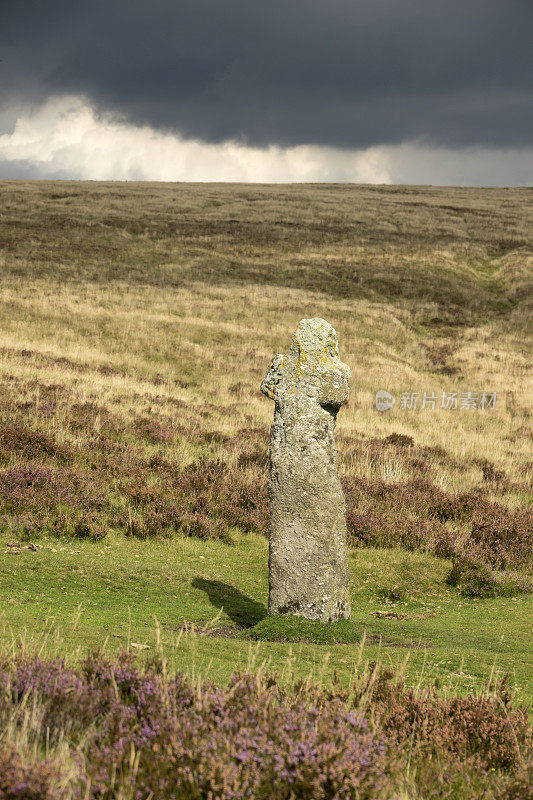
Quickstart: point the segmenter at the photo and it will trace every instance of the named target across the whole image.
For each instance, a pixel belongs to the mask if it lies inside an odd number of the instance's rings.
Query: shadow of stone
[[[205,592],[210,602],[218,611],[222,607],[230,619],[241,628],[250,628],[267,616],[267,610],[263,604],[249,597],[231,585],[218,581],[197,577],[192,582],[192,586]]]

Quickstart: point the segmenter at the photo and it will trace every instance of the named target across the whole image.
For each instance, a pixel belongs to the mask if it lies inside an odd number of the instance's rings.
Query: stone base
[[[326,623],[333,622],[340,619],[349,619],[351,615],[351,608],[349,599],[345,598],[346,599],[333,601],[326,599],[323,604],[311,603],[304,604],[293,600],[289,603],[278,605],[275,600],[269,601],[268,614],[288,614]]]

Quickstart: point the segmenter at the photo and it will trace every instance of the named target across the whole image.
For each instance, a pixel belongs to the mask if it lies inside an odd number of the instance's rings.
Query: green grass
[[[328,623],[307,619],[290,615],[268,615],[251,628],[246,634],[251,638],[264,641],[301,642],[330,645],[341,644],[352,644],[362,641],[362,633],[358,624],[352,620],[339,620]]]
[[[494,670],[508,672],[519,699],[532,701],[530,624],[533,604],[529,597],[473,600],[463,598],[444,582],[451,564],[422,553],[365,549],[350,552],[349,559],[353,614],[350,622],[328,626],[265,617],[268,587],[267,542],[262,536],[235,536],[235,544],[191,539],[146,542],[111,536],[103,543],[42,538],[39,551],[3,554],[0,566],[0,646],[4,652],[22,646],[77,659],[90,648],[104,647],[111,652],[135,645],[140,653],[153,653],[160,643],[171,668],[224,682],[235,669],[263,664],[285,676],[330,680],[334,673],[347,685],[354,671],[373,659],[404,669],[412,686],[437,679],[445,691],[462,692],[480,688]],[[399,615],[385,617],[373,612]]]

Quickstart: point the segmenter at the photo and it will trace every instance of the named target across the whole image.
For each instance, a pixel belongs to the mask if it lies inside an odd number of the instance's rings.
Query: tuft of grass
[[[338,644],[352,644],[360,642],[362,638],[362,634],[360,626],[350,619],[334,621],[326,624],[321,622],[290,615],[280,615],[274,614],[267,616],[243,634],[247,638],[263,641],[296,642],[303,642],[323,645]]]

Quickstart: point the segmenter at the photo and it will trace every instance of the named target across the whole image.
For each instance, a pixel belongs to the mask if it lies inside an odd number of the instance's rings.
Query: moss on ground
[[[323,645],[352,644],[360,642],[363,636],[360,626],[351,620],[340,620],[328,623],[321,622],[288,615],[269,615],[259,622],[246,632],[248,638],[262,641],[303,642]]]

